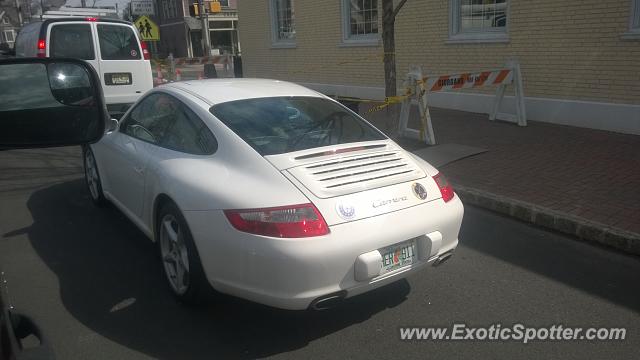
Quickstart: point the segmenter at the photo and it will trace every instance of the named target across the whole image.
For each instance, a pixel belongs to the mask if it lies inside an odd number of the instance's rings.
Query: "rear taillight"
[[[98,18],[96,17],[86,17],[85,20],[90,22],[94,22],[98,21]]]
[[[144,60],[150,60],[150,53],[148,50],[147,46],[145,42],[141,42],[141,46]]]
[[[329,229],[324,219],[316,207],[311,204],[296,205],[279,207],[256,209],[232,210],[225,210],[224,213],[233,227],[240,231],[260,235],[284,238],[294,238],[311,237],[325,235],[329,233]]]
[[[46,41],[41,39],[40,39],[37,44],[37,56],[38,58],[42,58],[46,57]]]
[[[439,173],[433,177],[441,193],[443,201],[446,202],[450,201],[454,196],[455,195],[454,190],[452,186],[444,176],[440,173]]]

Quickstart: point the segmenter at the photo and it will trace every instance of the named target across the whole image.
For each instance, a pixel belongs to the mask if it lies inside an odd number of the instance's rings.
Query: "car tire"
[[[157,242],[162,264],[163,272],[169,288],[173,295],[181,302],[188,305],[197,305],[202,303],[208,294],[212,294],[212,289],[208,282],[201,263],[199,255],[188,226],[181,212],[173,202],[167,201],[159,208],[156,226]]]
[[[89,146],[83,146],[83,157],[85,180],[86,185],[93,203],[97,206],[101,207],[106,204],[106,200],[103,191],[99,172],[93,151]]]

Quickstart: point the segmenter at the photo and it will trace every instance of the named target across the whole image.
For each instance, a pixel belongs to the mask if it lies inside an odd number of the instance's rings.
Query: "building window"
[[[174,0],[163,0],[162,3],[162,18],[165,19],[173,19],[178,17],[177,6]]]
[[[508,22],[508,4],[507,0],[451,0],[450,15],[450,41],[495,42],[493,41],[502,42],[508,40],[507,30]]]
[[[371,44],[375,45],[379,43],[378,12],[378,0],[342,0],[343,36],[344,44]]]
[[[5,30],[4,33],[4,37],[7,43],[12,44],[14,43],[15,39],[15,35],[14,30]]]
[[[229,0],[218,0],[220,3],[221,7],[229,7]]]
[[[270,7],[272,27],[272,38],[274,46],[284,46],[286,47],[295,46],[295,37],[296,33],[295,28],[295,14],[293,4],[293,0],[270,0]]]

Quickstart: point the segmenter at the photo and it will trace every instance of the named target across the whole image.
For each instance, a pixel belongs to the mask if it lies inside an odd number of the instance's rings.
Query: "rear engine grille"
[[[414,162],[401,152],[389,152],[347,157],[336,160],[330,160],[320,163],[298,167],[289,170],[293,175],[319,197],[323,198],[340,195],[363,190],[385,186],[405,181],[409,181],[424,176],[423,172],[416,166]]]

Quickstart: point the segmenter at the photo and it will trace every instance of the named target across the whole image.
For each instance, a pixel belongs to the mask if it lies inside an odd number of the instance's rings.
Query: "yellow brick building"
[[[500,68],[508,59],[517,59],[522,68],[528,119],[636,134],[640,134],[640,0],[540,0],[536,1],[494,0],[408,0],[396,19],[396,51],[399,82],[412,64],[422,66],[427,74],[443,74]],[[384,82],[381,33],[382,8],[379,0],[242,0],[238,5],[244,76],[282,79],[304,84],[330,95],[380,99],[384,97]],[[431,105],[477,112],[489,112],[492,98],[491,90],[436,93],[430,95]],[[513,107],[513,98],[507,96],[505,108]]]

